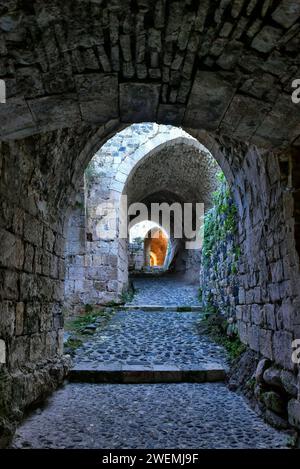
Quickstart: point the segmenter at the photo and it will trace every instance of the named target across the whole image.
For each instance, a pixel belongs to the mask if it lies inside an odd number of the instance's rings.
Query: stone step
[[[208,363],[207,365],[195,366],[178,367],[170,365],[155,365],[151,366],[131,365],[103,365],[91,366],[84,364],[77,364],[70,372],[68,378],[70,382],[113,383],[167,383],[190,382],[202,383],[207,382],[215,382],[224,381],[226,377],[226,371],[222,366],[214,363]]]
[[[117,309],[130,311],[139,310],[155,312],[162,312],[166,311],[171,312],[201,312],[203,308],[199,305],[186,306],[184,305],[180,306],[176,305],[141,305],[127,304],[129,305],[120,306],[119,305]]]

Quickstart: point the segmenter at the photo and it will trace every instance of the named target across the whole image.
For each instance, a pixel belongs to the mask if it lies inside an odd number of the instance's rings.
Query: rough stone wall
[[[229,320],[236,322],[236,306],[238,302],[238,265],[240,254],[240,248],[238,247],[237,224],[237,217],[235,213],[235,207],[229,189],[227,182],[222,178],[219,188],[214,198],[214,205],[206,215],[207,219],[205,225],[203,246],[201,259],[200,278],[200,287],[203,306],[208,312],[216,311]]]
[[[9,144],[2,143],[0,150],[0,317],[0,339],[5,342],[6,362],[0,365],[0,442],[10,432],[12,423],[4,418],[8,415],[15,421],[20,417],[20,410],[56,386],[63,378],[68,360],[62,359],[63,347],[63,318],[61,306],[64,276],[64,241],[62,229],[58,219],[53,220],[54,208],[47,200],[53,196],[51,182],[51,171],[47,172],[47,166],[44,153],[38,151],[40,141],[36,140]],[[52,204],[60,203],[53,197]]]
[[[258,153],[257,149],[251,148],[240,162],[240,169],[237,175],[235,190],[239,219],[239,245],[244,256],[239,265],[239,297],[237,311],[237,318],[239,322],[239,331],[241,339],[253,349],[287,369],[293,370],[295,366],[291,361],[293,339],[299,334],[299,260],[296,252],[294,236],[293,201],[292,194],[285,178],[281,179],[279,159],[267,152]],[[261,170],[257,171],[258,162]]]
[[[76,305],[83,305],[88,302],[86,297],[87,291],[85,282],[86,268],[86,232],[85,193],[84,177],[82,179],[79,190],[76,195],[76,200],[69,217],[66,236],[65,257],[65,282],[64,286],[65,290],[65,310],[64,308],[65,317],[77,314]]]
[[[65,267],[64,256],[65,241],[64,236],[68,210],[76,193],[75,189],[82,173],[86,158],[90,158],[89,150],[85,147],[88,141],[92,144],[95,131],[85,127],[76,127],[72,131],[64,130],[10,143],[0,142],[0,338],[1,350],[5,352],[5,357],[1,356],[0,371],[0,446],[6,442],[22,414],[23,409],[44,396],[62,382],[69,365],[69,357],[63,357],[63,302]],[[111,129],[110,124],[98,131],[97,139],[110,133]]]
[[[132,271],[141,271],[143,268],[145,264],[144,243],[132,242],[133,243],[129,243],[128,260],[128,264],[129,272]]]
[[[289,155],[276,155],[251,147],[247,150],[233,151],[232,159],[233,178],[231,182],[232,195],[237,209],[238,233],[218,243],[208,264],[202,266],[201,279],[204,303],[210,303],[218,310],[237,321],[239,337],[254,353],[255,360],[249,364],[246,356],[239,364],[232,380],[248,392],[252,382],[258,410],[263,413],[270,423],[281,428],[286,428],[289,423],[300,430],[299,375],[299,365],[292,362],[293,340],[300,338],[299,301],[300,282],[299,269],[299,259],[296,248],[295,229],[295,217],[298,211],[294,209],[295,194],[293,185],[298,180],[293,172]],[[258,370],[253,375],[246,372],[250,365]],[[232,273],[232,264],[237,268],[237,272]],[[240,252],[237,261],[236,252],[237,246]],[[247,374],[247,386],[243,381]]]

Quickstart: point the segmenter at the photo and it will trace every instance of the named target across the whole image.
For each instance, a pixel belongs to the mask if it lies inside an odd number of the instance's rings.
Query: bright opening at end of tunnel
[[[167,232],[155,222],[146,220],[146,221],[138,223],[131,228],[129,234],[131,256],[136,258],[140,256],[144,267],[162,267],[166,266],[167,256],[169,249],[169,238]]]

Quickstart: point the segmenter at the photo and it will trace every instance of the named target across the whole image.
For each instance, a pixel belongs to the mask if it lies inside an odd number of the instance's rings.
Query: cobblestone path
[[[43,407],[34,411],[18,429],[12,444],[12,448],[167,448],[282,448],[287,444],[287,436],[264,423],[250,408],[243,397],[232,392],[222,383],[197,383],[193,382],[142,384],[94,384],[80,382],[68,383],[54,394]],[[183,369],[209,366],[214,363],[225,369],[228,363],[225,351],[203,335],[199,335],[197,324],[201,317],[200,312],[148,311],[138,310],[117,311],[103,330],[98,329],[83,346],[76,351],[74,365],[90,370],[99,367],[153,366],[160,365],[167,367],[177,366]],[[135,279],[136,294],[132,303],[139,305],[197,305],[197,288],[169,278]]]
[[[186,284],[185,282],[176,276],[171,275],[169,276],[164,276],[157,278],[138,277],[133,279],[133,285],[135,289],[135,294],[133,299],[129,304],[138,305],[177,305],[182,306],[199,305],[198,294],[199,288],[195,285]]]
[[[217,383],[205,383],[201,384],[184,383],[180,384],[69,384],[55,393],[44,410],[37,410],[19,428],[13,442],[14,448],[109,448],[166,448],[277,448],[284,447],[287,441],[286,436],[265,424],[247,405],[242,397],[230,392],[225,385]]]
[[[207,337],[198,335],[197,324],[200,316],[199,312],[146,312],[138,310],[136,311],[120,311],[115,314],[108,325],[104,330],[95,333],[77,352],[75,358],[75,364],[88,364],[96,367],[100,364],[141,365],[149,366],[154,365],[175,365],[179,366],[202,365],[211,362],[226,366],[226,355],[222,347],[218,346]]]

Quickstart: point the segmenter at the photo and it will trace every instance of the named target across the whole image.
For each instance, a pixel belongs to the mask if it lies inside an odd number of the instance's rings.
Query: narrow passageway
[[[242,396],[230,392],[225,383],[223,375],[217,373],[227,369],[228,357],[224,349],[205,336],[198,333],[198,323],[201,319],[201,312],[163,310],[172,303],[179,308],[183,299],[191,305],[198,305],[197,288],[171,276],[162,278],[149,278],[134,279],[136,295],[125,307],[115,311],[106,327],[98,330],[76,352],[71,380],[76,382],[67,383],[51,397],[42,409],[36,409],[18,429],[12,444],[14,448],[224,448],[286,448],[287,436],[265,424],[248,405]],[[151,299],[155,305],[162,306],[156,310],[142,310],[146,303],[151,304]],[[115,373],[111,383],[108,374],[103,377],[105,371]],[[129,309],[131,304],[142,307],[134,310]]]

